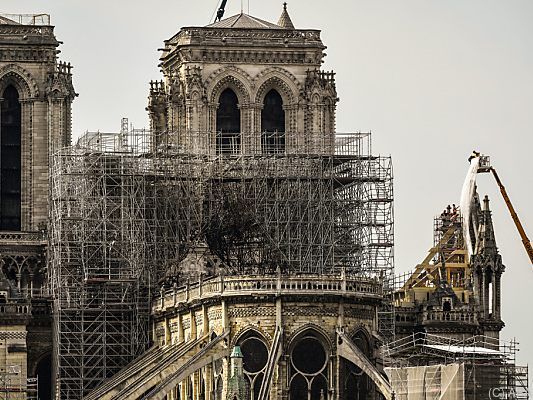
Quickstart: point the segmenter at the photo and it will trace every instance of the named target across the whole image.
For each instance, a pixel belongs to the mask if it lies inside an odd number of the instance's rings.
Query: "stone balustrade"
[[[35,232],[0,232],[0,242],[12,242],[18,244],[22,242],[46,242],[46,233],[37,231]]]
[[[443,322],[441,321],[448,322],[471,323],[476,323],[477,319],[475,314],[467,311],[459,310],[445,311],[435,310],[425,312],[423,316],[423,321],[425,323],[434,321]]]
[[[46,36],[53,37],[53,26],[35,25],[10,25],[0,25],[0,34],[24,35],[41,36]]]
[[[187,285],[183,287],[177,287],[167,290],[162,290],[159,300],[154,303],[153,312],[193,301],[217,297],[230,297],[255,295],[259,296],[272,295],[306,295],[310,296],[329,295],[337,295],[341,296],[380,299],[382,295],[382,285],[379,280],[360,277],[320,276],[298,277],[274,276],[267,277],[263,276],[255,277],[217,277]]]
[[[29,303],[24,303],[8,302],[6,303],[0,303],[0,316],[4,316],[7,314],[19,314],[23,315],[27,314],[27,315],[31,314],[31,307]]]

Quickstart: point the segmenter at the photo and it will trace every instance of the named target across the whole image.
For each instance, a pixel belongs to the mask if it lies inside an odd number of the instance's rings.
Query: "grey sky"
[[[490,155],[529,234],[533,236],[532,180],[533,118],[533,2],[529,0],[388,0],[339,0],[335,1],[289,0],[289,12],[296,27],[321,29],[328,54],[324,68],[337,71],[337,87],[341,101],[338,108],[337,131],[373,131],[374,152],[393,155],[395,169],[396,269],[401,272],[409,270],[424,258],[432,242],[432,218],[450,203],[458,203],[461,188],[468,166],[466,159],[474,148]],[[119,131],[121,117],[127,115],[137,128],[147,125],[146,106],[149,80],[158,78],[158,48],[183,25],[207,25],[216,6],[216,1],[49,0],[2,0],[2,13],[50,13],[58,38],[63,41],[61,59],[73,63],[75,86],[80,95],[74,104],[73,123],[75,136],[86,130]],[[478,181],[480,194],[488,194],[491,198],[498,244],[506,267],[503,288],[503,317],[507,324],[501,337],[517,337],[521,343],[520,362],[533,364],[533,300],[533,271],[515,228],[492,178],[483,174]],[[250,0],[250,14],[275,22],[281,13],[282,1]],[[227,17],[240,11],[240,0],[228,0]]]

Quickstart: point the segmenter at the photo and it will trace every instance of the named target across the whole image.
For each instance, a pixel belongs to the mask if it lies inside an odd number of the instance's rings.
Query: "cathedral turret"
[[[249,384],[246,380],[243,369],[243,355],[239,346],[235,346],[230,356],[230,361],[231,365],[230,376],[228,380],[227,400],[248,400],[250,396]]]
[[[295,29],[295,28],[289,15],[287,9],[287,5],[286,1],[283,5],[283,11],[278,22],[278,25],[284,28],[289,29]]]
[[[278,25],[247,14],[241,13],[203,27],[186,27],[166,41],[161,60],[164,82],[151,90],[148,107],[154,139],[155,150],[172,147],[182,151],[212,155],[232,155],[318,153],[333,153],[337,96],[334,73],[320,71],[325,49],[318,30],[295,29],[285,4]]]
[[[480,307],[480,319],[487,336],[498,337],[500,332],[504,325],[501,319],[501,276],[505,269],[502,263],[502,258],[497,249],[492,220],[492,216],[489,204],[488,196],[484,196],[483,207],[478,210],[478,218],[479,224],[476,237],[477,237],[474,253],[471,259],[472,270],[474,271],[474,290],[477,296]]]

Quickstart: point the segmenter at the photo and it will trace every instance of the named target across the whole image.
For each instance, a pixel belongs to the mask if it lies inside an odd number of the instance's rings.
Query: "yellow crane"
[[[513,206],[504,186],[501,181],[496,171],[493,167],[490,167],[490,171],[491,171],[500,189],[500,191],[515,224],[521,237],[524,246],[532,264],[533,264],[533,248],[529,239]]]
[[[472,155],[469,159],[469,161],[473,158],[480,157],[478,173],[487,173],[491,172],[495,179],[498,185],[503,198],[520,235],[523,244],[532,264],[533,264],[533,249],[530,241],[513,206],[505,188],[494,167],[490,165],[490,156],[482,155],[478,152],[474,151]]]

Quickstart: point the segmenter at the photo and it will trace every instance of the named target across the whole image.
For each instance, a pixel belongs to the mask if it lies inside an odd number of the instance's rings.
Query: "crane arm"
[[[228,0],[222,0],[222,2],[219,9],[218,8],[217,14],[215,20],[215,22],[221,20],[225,12],[225,8],[227,1]]]
[[[512,204],[504,186],[501,181],[495,169],[491,168],[494,177],[500,189],[502,195],[513,220],[518,230],[522,240],[522,242],[529,256],[531,262],[533,265],[533,249],[530,241],[526,234],[526,233]]]

